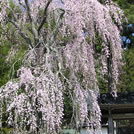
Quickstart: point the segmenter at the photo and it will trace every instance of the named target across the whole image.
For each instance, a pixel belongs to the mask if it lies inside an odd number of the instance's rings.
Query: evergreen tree
[[[134,91],[134,48],[130,48],[132,49],[129,49],[125,51],[124,52],[124,64],[121,70],[120,81],[119,88],[118,86],[119,91],[123,92],[127,91],[128,92]]]

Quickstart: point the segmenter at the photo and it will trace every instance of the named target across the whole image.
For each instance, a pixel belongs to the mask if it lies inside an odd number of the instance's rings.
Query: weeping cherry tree
[[[23,62],[20,68],[17,72],[17,77],[12,79],[0,88],[0,116],[1,122],[0,126],[2,127],[3,114],[6,114],[7,119],[6,124],[13,128],[13,134],[25,134],[27,133],[32,134],[40,134],[44,133],[49,134],[58,134],[61,130],[65,115],[64,102],[65,96],[68,96],[72,104],[72,117],[71,122],[77,130],[85,124],[87,125],[90,133],[95,133],[96,129],[100,127],[101,113],[97,100],[99,92],[98,82],[96,72],[99,71],[101,79],[104,79],[104,76],[107,76],[108,90],[114,96],[116,96],[116,85],[118,82],[119,68],[121,64],[121,46],[120,31],[122,28],[123,12],[110,0],[29,0],[0,0],[0,23],[2,30],[1,37],[3,41],[0,42],[0,45],[4,45],[4,40],[8,40],[6,32],[9,24],[15,29],[15,33],[17,40],[15,44],[12,44],[17,47],[23,42],[28,47],[23,56]],[[15,49],[11,49],[9,57],[11,57],[11,53]],[[99,65],[97,69],[95,67]]]

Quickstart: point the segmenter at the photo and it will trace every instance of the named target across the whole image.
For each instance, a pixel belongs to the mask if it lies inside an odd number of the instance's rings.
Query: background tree
[[[124,23],[122,33],[122,48],[124,52],[123,56],[123,60],[124,64],[122,69],[121,67],[120,79],[119,77],[120,81],[119,84],[118,91],[124,91],[122,92],[129,91],[127,92],[133,91],[134,87],[133,82],[134,77],[133,72],[133,66],[134,68],[133,64],[134,58],[133,60],[134,55],[133,51],[134,43],[134,11],[133,13],[134,2],[130,0],[115,0],[120,6],[124,11],[126,16],[127,16],[128,20],[128,23]]]
[[[134,51],[134,48],[131,48],[131,51],[130,49],[124,52],[124,63],[125,63],[122,69],[122,71],[120,77],[120,81],[118,89],[119,87],[119,91],[124,92],[129,92],[133,91],[134,85],[134,69],[133,71],[134,63],[133,55]]]
[[[132,92],[134,88],[133,82],[134,78],[133,70],[134,66],[134,57],[133,59],[134,55],[134,35],[133,37],[134,30],[134,26],[132,24],[129,24],[124,26],[125,27],[124,30],[122,38],[123,42],[122,45],[123,51],[124,49],[123,56],[123,60],[124,64],[122,68],[121,69],[120,78],[119,76],[120,81],[119,83],[118,90],[121,91],[126,92],[124,91],[131,92]]]
[[[13,2],[9,0],[0,0],[1,7],[0,14],[0,18],[1,26],[3,27],[2,32],[6,31],[10,23],[15,30],[15,38],[18,41],[14,44],[16,47],[25,44],[28,50],[24,53],[21,67],[17,70],[17,75],[3,86],[1,88],[0,92],[1,110],[0,115],[2,121],[4,114],[7,118],[7,124],[14,128],[12,133],[43,133],[52,134],[59,133],[62,123],[65,111],[64,108],[64,100],[70,99],[72,103],[72,124],[77,130],[85,123],[90,125],[89,133],[95,133],[95,131],[100,125],[101,112],[98,105],[97,98],[99,92],[97,74],[95,73],[100,71],[99,77],[103,79],[106,75],[109,91],[116,97],[116,84],[118,83],[119,69],[122,49],[121,48],[120,28],[122,28],[122,20],[124,17],[123,12],[111,1],[103,0],[105,1],[89,0],[71,0],[59,1],[45,0],[31,1],[25,0],[23,1],[19,0]],[[97,39],[102,39],[99,43]],[[97,64],[101,65],[97,68],[96,68]],[[4,37],[6,37],[4,34],[0,34]],[[3,40],[8,40],[7,38],[3,38]],[[4,45],[2,41],[0,45]]]
[[[134,1],[132,0],[115,0],[113,1],[117,2],[121,9],[122,8],[124,10],[125,14],[127,17],[130,24],[134,24],[134,9],[133,11],[134,5]]]

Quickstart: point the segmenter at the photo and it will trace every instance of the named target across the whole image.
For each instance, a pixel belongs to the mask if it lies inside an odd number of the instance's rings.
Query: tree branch
[[[25,3],[27,11],[28,16],[30,20],[30,22],[31,24],[33,20],[32,20],[30,7],[29,6],[28,0],[25,0]]]
[[[9,7],[6,8],[9,9],[11,12],[13,16],[14,21],[17,21],[17,17],[15,15],[14,11]]]
[[[53,0],[48,0],[48,1],[44,9],[43,18],[40,25],[39,26],[37,32],[38,30],[38,35],[40,32],[40,31],[45,23],[46,23],[47,15],[47,11],[49,6],[52,1]]]
[[[58,18],[56,27],[52,34],[52,36],[49,43],[47,44],[49,45],[53,44],[54,41],[57,35],[59,28],[61,25],[62,21],[61,21],[64,15],[65,11],[63,9],[59,9],[61,13],[60,14],[59,18]]]
[[[34,48],[33,47],[31,41],[31,39],[24,34],[21,30],[16,22],[8,18],[7,19],[8,21],[14,25],[19,32],[19,33],[22,37],[23,38],[24,38],[27,43],[28,44],[30,49]]]
[[[34,21],[31,15],[31,12],[30,7],[28,1],[29,0],[25,0],[25,3],[27,11],[28,16],[30,20],[32,31],[34,37],[35,45],[37,44],[39,40],[38,33],[35,27]]]

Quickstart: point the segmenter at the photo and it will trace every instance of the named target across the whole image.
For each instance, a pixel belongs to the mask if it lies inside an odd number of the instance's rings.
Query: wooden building
[[[108,94],[101,94],[99,98],[100,99],[98,99],[102,114],[102,127],[103,125],[107,126],[108,130],[108,134],[134,134],[134,93],[118,93],[118,97],[117,98],[113,98],[112,95]]]

